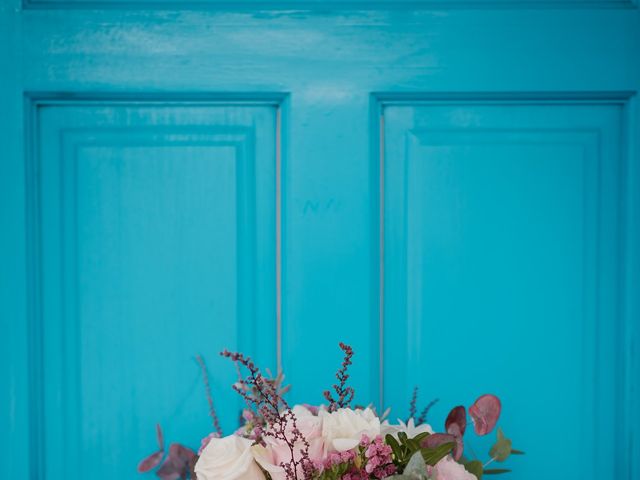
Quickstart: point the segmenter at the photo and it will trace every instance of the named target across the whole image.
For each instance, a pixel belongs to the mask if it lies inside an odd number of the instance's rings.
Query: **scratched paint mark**
[[[340,203],[335,200],[332,198],[326,201],[310,200],[305,200],[302,212],[304,216],[309,213],[314,214],[318,214],[331,212],[335,212],[339,209]]]

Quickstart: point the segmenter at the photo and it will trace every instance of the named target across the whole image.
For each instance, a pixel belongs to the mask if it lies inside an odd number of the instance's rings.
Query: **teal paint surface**
[[[3,1],[0,9],[0,131],[1,251],[0,438],[8,478],[134,478],[137,461],[154,449],[154,424],[162,422],[168,440],[196,445],[209,428],[206,401],[194,355],[203,352],[209,363],[214,396],[228,433],[232,431],[240,405],[230,388],[235,370],[216,355],[224,347],[243,349],[267,367],[283,366],[293,401],[320,402],[340,361],[337,341],[352,343],[356,353],[352,376],[357,402],[395,406],[392,418],[405,415],[412,387],[419,384],[423,402],[440,397],[431,417],[437,428],[450,407],[490,391],[504,398],[504,428],[528,455],[514,460],[513,479],[638,478],[638,398],[640,169],[637,91],[640,86],[640,19],[636,5],[626,2],[407,2],[318,6],[313,2],[244,4],[232,11],[223,3]],[[562,446],[546,448],[551,431],[562,432]],[[479,455],[487,446],[471,442]]]
[[[461,401],[471,404],[475,396],[486,391],[496,393],[506,405],[502,426],[518,442],[527,442],[527,458],[512,460],[520,478],[540,478],[539,458],[555,465],[551,478],[608,474],[616,469],[616,439],[624,436],[625,427],[619,413],[624,407],[624,360],[618,349],[624,323],[619,313],[619,287],[621,281],[619,195],[624,182],[620,144],[622,111],[621,100],[592,104],[587,100],[549,100],[546,105],[532,104],[517,95],[509,99],[488,99],[471,106],[462,101],[433,101],[421,106],[397,104],[384,107],[385,131],[385,318],[385,353],[394,359],[385,365],[385,399],[393,405],[401,404],[416,383],[414,372],[421,372],[420,391],[442,402],[432,410],[439,423],[444,421],[449,406]],[[540,438],[540,427],[549,428],[560,405],[570,405],[570,415],[560,415],[564,430],[576,436],[561,449],[550,449]],[[469,439],[468,448],[485,453],[488,443]],[[399,343],[405,348],[403,356],[396,353]]]

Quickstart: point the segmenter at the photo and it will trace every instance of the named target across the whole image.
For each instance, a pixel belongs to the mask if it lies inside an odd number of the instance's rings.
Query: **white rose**
[[[398,425],[389,424],[386,420],[381,426],[381,434],[384,436],[390,434],[397,439],[398,437],[398,433],[402,432],[406,433],[408,438],[413,438],[422,433],[426,432],[432,434],[434,432],[430,425],[425,423],[416,426],[412,417],[406,424],[398,418]]]
[[[371,438],[380,434],[380,420],[370,408],[354,410],[345,408],[342,408],[332,413],[322,410],[318,414],[323,418],[322,431],[326,451],[345,451],[355,448],[365,434]]]
[[[212,438],[201,454],[195,466],[195,472],[198,480],[265,480],[264,475],[254,460],[250,448],[252,444],[251,440],[235,435],[231,435],[223,438]]]

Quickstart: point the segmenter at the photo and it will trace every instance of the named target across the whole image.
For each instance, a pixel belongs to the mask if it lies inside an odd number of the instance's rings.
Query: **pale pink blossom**
[[[291,460],[291,451],[287,443],[281,440],[265,435],[263,439],[265,445],[253,445],[252,450],[253,456],[260,466],[268,472],[273,480],[286,480],[286,473],[281,464],[288,464]],[[305,407],[301,405],[295,405],[292,410],[296,417],[296,423],[299,431],[309,444],[309,460],[315,464],[323,461],[324,443],[322,436],[322,418],[314,415]],[[304,447],[303,442],[298,442],[294,447],[295,460],[299,462],[302,457],[301,451]],[[303,475],[302,468],[300,465],[300,479]],[[287,430],[292,429],[292,425],[287,425]],[[288,431],[288,435],[292,435],[292,431]]]
[[[455,461],[452,457],[448,455],[439,461],[431,470],[430,480],[477,480],[476,476],[467,471],[462,464]]]

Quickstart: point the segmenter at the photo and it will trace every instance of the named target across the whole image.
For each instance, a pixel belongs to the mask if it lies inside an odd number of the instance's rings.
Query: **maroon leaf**
[[[180,467],[180,465],[176,464],[174,460],[167,457],[160,468],[156,471],[157,476],[163,480],[177,480],[181,478],[185,473],[185,469]]]
[[[474,428],[477,435],[483,436],[491,432],[497,423],[501,410],[501,401],[494,395],[486,394],[479,397],[469,409],[469,413],[474,421]]]
[[[162,480],[177,480],[181,478],[186,478],[190,470],[191,462],[196,458],[196,454],[191,449],[175,443],[170,445],[167,457],[158,471],[157,474]]]
[[[164,451],[160,450],[150,455],[145,458],[139,463],[137,468],[138,472],[142,473],[150,471],[158,465],[162,459],[164,455]]]
[[[425,437],[421,442],[421,447],[426,448],[434,448],[446,443],[455,442],[456,440],[455,436],[450,434],[439,433],[435,433]]]
[[[452,409],[447,418],[445,422],[445,426],[446,432],[455,436],[463,436],[465,432],[467,422],[466,419],[466,410],[464,406],[457,406]]]
[[[434,433],[424,438],[421,443],[421,447],[426,448],[434,448],[446,443],[453,442],[456,444],[452,452],[454,459],[459,460],[462,456],[464,448],[463,440],[461,436],[454,435],[450,434],[438,433]]]
[[[157,440],[159,448],[159,450],[164,451],[164,442],[163,433],[160,424],[157,424],[156,427]]]

